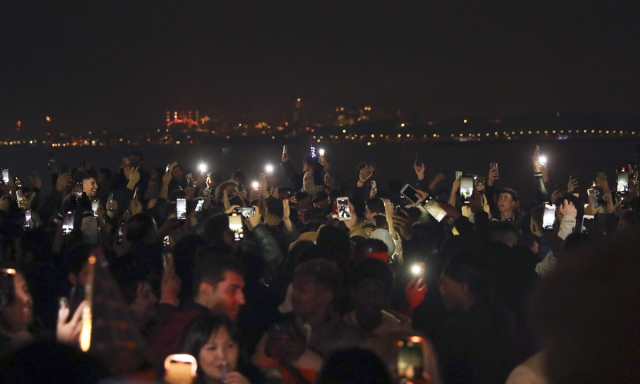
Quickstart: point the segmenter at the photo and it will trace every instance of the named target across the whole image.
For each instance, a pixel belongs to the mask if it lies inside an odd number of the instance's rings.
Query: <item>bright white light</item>
[[[252,184],[252,188],[256,190],[259,188],[259,182],[257,181],[253,181]]]
[[[320,156],[324,156],[325,152],[325,150],[323,149],[319,149],[319,154]]]
[[[271,164],[267,164],[265,167],[266,174],[267,173],[273,173],[274,169],[274,168]]]
[[[422,272],[422,267],[420,265],[416,264],[412,266],[411,269],[412,274],[417,275],[421,274]]]
[[[539,162],[541,165],[545,165],[547,161],[547,160],[546,156],[540,156],[539,158]]]
[[[207,171],[207,165],[204,163],[200,163],[198,167],[199,171],[202,172],[202,173]]]

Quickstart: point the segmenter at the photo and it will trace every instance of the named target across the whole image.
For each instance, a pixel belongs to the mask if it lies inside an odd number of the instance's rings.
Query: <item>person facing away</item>
[[[492,309],[485,293],[488,287],[488,279],[480,269],[475,266],[472,260],[478,256],[469,254],[454,255],[446,266],[441,276],[440,291],[445,306],[451,314],[436,336],[436,345],[444,383],[504,383],[510,371],[514,366],[513,352],[507,336],[506,328],[500,318]]]
[[[245,302],[242,290],[245,284],[241,266],[230,256],[220,252],[214,247],[210,247],[199,250],[195,265],[193,277],[193,298],[183,304],[173,312],[167,316],[166,320],[157,326],[155,335],[152,340],[151,345],[155,355],[161,362],[169,354],[176,353],[186,330],[191,323],[199,317],[212,312],[225,314],[232,320],[236,320],[241,307]]]

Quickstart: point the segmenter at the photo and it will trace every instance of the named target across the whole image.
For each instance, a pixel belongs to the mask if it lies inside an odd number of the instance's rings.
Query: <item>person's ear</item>
[[[212,285],[206,282],[201,282],[198,289],[199,295],[206,299],[208,299],[213,293],[213,289]]]
[[[468,298],[470,293],[469,286],[467,283],[460,283],[458,286],[459,292],[461,296],[461,297]]]

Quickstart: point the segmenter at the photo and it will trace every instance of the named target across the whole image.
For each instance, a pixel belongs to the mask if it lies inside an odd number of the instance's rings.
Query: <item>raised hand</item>
[[[559,197],[560,198],[562,195],[563,194],[559,191],[561,190],[555,190],[551,195],[551,196],[550,200],[551,204],[555,204],[555,203]]]
[[[33,187],[39,189],[41,188],[42,182],[40,176],[36,173],[34,173],[33,176],[29,175],[28,176],[29,179]]]
[[[423,163],[419,164],[414,164],[414,170],[418,178],[418,180],[423,180],[424,178],[425,167]]]
[[[497,179],[498,179],[498,172],[495,168],[491,168],[488,174],[487,183],[488,186],[493,186],[494,181]]]
[[[349,230],[351,230],[357,225],[358,219],[358,218],[355,212],[354,207],[351,202],[349,202],[349,206],[351,214],[351,216],[349,220],[344,221],[345,224]]]
[[[141,213],[142,213],[142,206],[141,202],[137,199],[132,199],[131,202],[131,214],[134,215]]]
[[[402,209],[397,212],[397,214],[393,216],[393,220],[394,224],[399,231],[403,239],[409,240],[413,238],[414,234],[413,226],[405,210]]]
[[[261,214],[258,206],[252,206],[255,210],[255,215],[251,216],[251,214],[248,219],[244,222],[248,224],[248,226],[249,230],[252,231],[259,223],[260,225],[261,218]]]
[[[79,338],[82,327],[81,315],[86,303],[83,301],[76,310],[72,318],[67,322],[66,320],[69,314],[69,308],[67,307],[60,309],[56,328],[56,338],[58,342],[70,345],[77,345],[79,342]]]
[[[578,184],[576,180],[571,177],[570,176],[567,186],[567,190],[568,192],[572,192],[576,187],[577,189]]]
[[[574,202],[568,201],[570,200],[565,199],[563,203],[559,208],[561,213],[565,216],[571,217],[575,219],[577,216],[577,210],[573,203]]]
[[[62,174],[57,178],[56,185],[56,189],[58,192],[62,192],[67,186],[71,184],[71,175],[67,173],[68,174]]]

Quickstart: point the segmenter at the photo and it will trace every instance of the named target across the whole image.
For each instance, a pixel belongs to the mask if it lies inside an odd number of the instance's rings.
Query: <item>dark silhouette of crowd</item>
[[[553,175],[555,180],[568,180],[566,189],[552,191],[551,173],[537,147],[530,164],[522,164],[523,173],[532,171],[530,188],[535,191],[536,201],[524,202],[500,175],[498,165],[486,159],[487,174],[458,173],[446,186],[447,173],[433,173],[420,153],[413,164],[397,164],[415,169],[415,180],[382,179],[374,162],[364,161],[352,168],[312,151],[302,161],[301,172],[284,149],[280,161],[283,171],[248,175],[241,169],[208,171],[173,162],[154,169],[139,152],[130,153],[116,169],[98,168],[85,159],[76,169],[49,163],[52,190],[44,191],[40,174],[16,175],[3,168],[0,205],[0,382],[19,383],[54,382],[77,383],[346,383],[640,383],[640,203],[636,163],[622,161],[614,186],[602,170],[593,170],[593,185],[580,189],[574,175]]]

